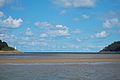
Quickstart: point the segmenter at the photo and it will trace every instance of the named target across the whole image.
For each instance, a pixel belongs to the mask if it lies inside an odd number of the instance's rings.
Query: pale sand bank
[[[53,58],[55,59],[51,58],[45,58],[43,59],[0,59],[0,64],[5,64],[9,63],[18,64],[25,64],[38,63],[73,63],[76,62],[74,63],[81,62],[120,62],[120,59],[87,59],[73,58]]]
[[[33,63],[31,64],[36,63],[72,63],[87,62],[120,62],[120,54],[13,54],[5,55],[7,54],[3,55],[1,53],[0,58],[1,56],[0,60],[0,64],[5,64],[9,63],[18,64],[29,64]],[[9,57],[9,56],[13,56],[13,58],[2,58],[6,56]],[[18,57],[26,57],[24,58],[16,58]],[[37,59],[36,57],[37,55]]]
[[[15,51],[0,51],[0,54],[21,54],[22,52],[14,50]]]

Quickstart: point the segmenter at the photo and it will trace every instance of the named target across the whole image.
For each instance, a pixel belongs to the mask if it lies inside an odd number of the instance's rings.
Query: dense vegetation
[[[120,41],[117,41],[109,45],[99,52],[120,52]]]
[[[14,48],[7,46],[9,45],[5,42],[2,42],[2,40],[0,40],[0,51],[11,51],[16,50]]]

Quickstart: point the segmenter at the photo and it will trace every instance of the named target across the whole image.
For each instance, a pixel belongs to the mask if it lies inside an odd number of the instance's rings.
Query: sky
[[[27,52],[95,52],[99,51],[105,47],[106,46],[114,42],[115,41],[119,41],[120,39],[119,34],[120,36],[120,0],[0,0],[0,39],[7,42],[9,45],[15,48],[20,51]]]

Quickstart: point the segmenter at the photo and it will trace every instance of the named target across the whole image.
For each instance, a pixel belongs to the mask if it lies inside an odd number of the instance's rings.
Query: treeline
[[[0,40],[0,51],[11,51],[15,50],[15,49],[9,46],[8,45],[6,42],[2,42],[2,40]]]

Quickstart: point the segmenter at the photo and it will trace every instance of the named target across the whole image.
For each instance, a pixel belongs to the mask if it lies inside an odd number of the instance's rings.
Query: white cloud
[[[109,19],[104,22],[103,25],[105,28],[111,28],[116,26],[120,26],[120,22],[118,18],[111,18],[113,19]]]
[[[70,35],[70,33],[68,27],[61,25],[55,25],[55,29],[51,30],[49,33],[50,35],[55,37],[58,36],[65,36],[63,37],[68,36]]]
[[[46,28],[48,29],[44,31],[47,31],[43,33],[45,34],[41,34],[40,37],[44,37],[49,36],[54,37],[61,36],[65,36],[63,37],[71,35],[70,34],[70,32],[67,26],[60,25],[56,25],[46,22],[37,22],[36,21],[35,26],[40,27],[42,27],[46,29]]]
[[[6,28],[16,28],[20,27],[23,21],[21,18],[17,19],[13,19],[10,15],[7,19],[1,20],[0,21],[0,25]]]
[[[14,44],[18,41],[16,36],[11,34],[0,34],[0,40],[7,41],[7,42],[10,46],[13,45],[16,45]],[[11,45],[10,45],[10,44],[11,44]]]
[[[95,36],[98,38],[106,38],[108,35],[109,34],[105,31],[101,31],[103,32],[98,33],[97,32]]]
[[[57,31],[56,29],[57,34],[55,35],[62,36],[69,36],[70,35],[69,30],[67,26],[60,25],[56,25]]]
[[[82,17],[84,19],[89,19],[91,17],[85,14],[83,14]]]
[[[39,45],[39,41],[37,37],[36,40],[34,37],[24,36],[22,37],[21,37],[18,39],[17,44],[21,45],[22,47],[27,46],[27,47],[31,46],[35,46]],[[21,40],[20,42],[19,40],[20,38]],[[28,27],[28,29],[29,29],[29,28]]]
[[[54,3],[62,7],[67,8],[87,8],[94,7],[96,2],[96,0],[54,0]]]
[[[27,28],[25,34],[27,36],[32,36],[33,34],[33,33],[30,28]]]
[[[89,17],[91,16],[84,14],[79,17],[77,17],[73,18],[73,21],[77,23],[83,20],[87,20],[91,18]]]
[[[52,25],[50,23],[46,22],[37,22],[36,21],[35,26],[40,27],[50,27]]]
[[[4,15],[4,14],[1,10],[0,12],[0,17],[3,17]]]

